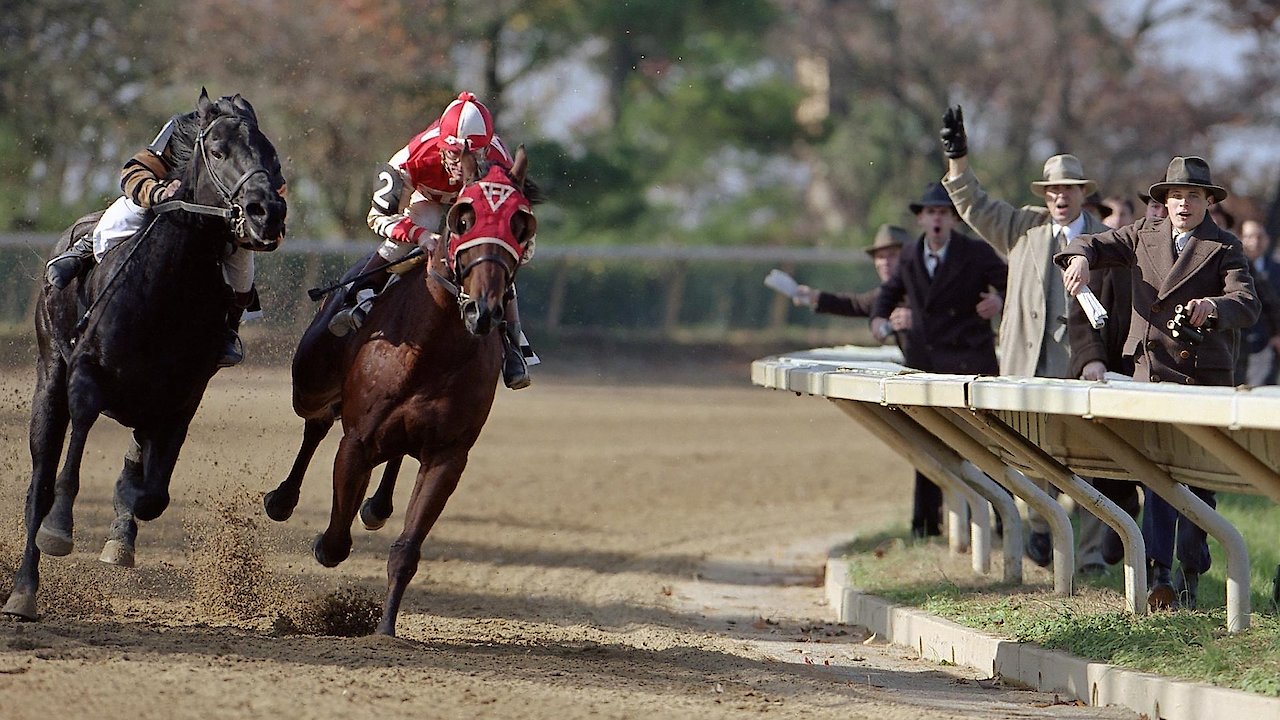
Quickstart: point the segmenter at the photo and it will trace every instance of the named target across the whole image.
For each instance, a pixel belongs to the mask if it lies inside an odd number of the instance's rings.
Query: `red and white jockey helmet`
[[[441,140],[448,146],[459,152],[473,152],[481,150],[489,146],[494,136],[493,122],[490,113],[486,107],[476,99],[475,95],[469,92],[461,92],[457,99],[449,104],[440,118],[439,127]]]

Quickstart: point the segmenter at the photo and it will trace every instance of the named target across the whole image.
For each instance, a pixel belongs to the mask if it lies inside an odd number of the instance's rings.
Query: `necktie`
[[[925,257],[925,264],[927,272],[930,278],[933,278],[936,272],[940,259],[938,254],[930,250],[926,250]]]
[[[1175,237],[1175,254],[1177,255],[1181,253],[1184,249],[1191,236],[1191,232],[1185,232]]]

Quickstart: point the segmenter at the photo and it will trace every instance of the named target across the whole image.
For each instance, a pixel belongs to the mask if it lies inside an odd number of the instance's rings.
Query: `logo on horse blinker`
[[[510,184],[482,181],[478,183],[481,189],[483,196],[493,211],[497,211],[500,206],[515,192],[515,188]]]

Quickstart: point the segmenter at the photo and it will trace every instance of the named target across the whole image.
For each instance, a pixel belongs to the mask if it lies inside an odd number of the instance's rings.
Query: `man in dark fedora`
[[[1144,218],[1125,228],[1076,238],[1055,259],[1063,272],[1064,287],[1073,295],[1090,281],[1091,268],[1130,267],[1133,271],[1131,323],[1122,353],[1134,359],[1136,380],[1194,385],[1232,386],[1236,348],[1235,333],[1255,323],[1261,308],[1240,239],[1217,226],[1208,213],[1209,205],[1227,198],[1227,189],[1213,183],[1208,163],[1198,156],[1179,157],[1170,162],[1164,181],[1151,186],[1149,196],[1165,205],[1167,218]],[[1176,602],[1194,607],[1198,576],[1209,568],[1210,560],[1204,533],[1148,490],[1143,521],[1150,578],[1149,605],[1168,608]],[[1178,307],[1186,308],[1186,324],[1204,330],[1201,340],[1170,327]],[[1178,578],[1170,579],[1175,539],[1179,566]],[[1212,491],[1191,488],[1212,506],[1215,500]]]
[[[930,372],[965,374],[996,374],[999,369],[995,353],[995,339],[991,321],[1001,311],[1007,278],[1007,265],[988,244],[958,232],[959,218],[944,188],[934,182],[927,187],[921,199],[908,205],[922,234],[904,246],[896,273],[884,283],[871,314],[872,333],[879,339],[895,331],[890,316],[899,303],[905,302],[911,313],[911,327],[897,332],[907,338],[902,348],[907,366]],[[912,525],[913,535],[921,537],[940,534],[942,490],[917,472]]]
[[[1079,234],[1101,232],[1107,229],[1097,217],[1083,210],[1086,198],[1098,188],[1087,176],[1078,157],[1068,154],[1053,155],[1044,163],[1042,177],[1030,184],[1030,191],[1044,200],[1044,208],[1017,207],[1001,199],[992,198],[984,191],[969,163],[967,137],[961,108],[947,108],[940,134],[949,169],[943,183],[963,220],[998,252],[1008,257],[1009,271],[1007,302],[1000,329],[999,358],[1001,375],[1061,378],[1072,377],[1066,320],[1069,298],[1059,285],[1058,272],[1051,262],[1052,255]],[[1106,526],[1089,513],[1082,512],[1080,550],[1075,556],[1079,569],[1101,562],[1101,548]],[[1026,556],[1038,565],[1047,567],[1052,559],[1052,542],[1047,521],[1037,513],[1029,511]],[[1046,491],[1054,492],[1043,480],[1036,480]]]
[[[1144,216],[1151,219],[1155,219],[1167,217],[1167,210],[1161,201],[1154,199],[1147,193],[1141,192],[1137,194],[1144,206]]]

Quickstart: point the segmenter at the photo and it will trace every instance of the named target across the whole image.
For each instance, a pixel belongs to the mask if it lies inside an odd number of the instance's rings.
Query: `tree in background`
[[[0,16],[0,191],[0,229],[60,229],[80,215],[103,205],[118,192],[118,169],[131,150],[132,125],[138,99],[150,89],[145,79],[153,75],[159,58],[133,47],[132,38],[145,37],[149,27],[169,25],[169,3],[110,0],[92,3],[63,0],[6,4]],[[199,90],[191,92],[189,102],[196,99]]]
[[[1132,193],[1156,180],[1169,156],[1196,151],[1207,154],[1214,130],[1246,116],[1259,117],[1255,99],[1264,83],[1258,78],[1219,79],[1208,93],[1188,79],[1206,77],[1211,69],[1174,72],[1154,62],[1146,40],[1164,24],[1193,7],[1191,3],[1145,2],[1128,24],[1113,21],[1113,3],[1054,0],[961,0],[943,5],[923,0],[833,3],[822,0],[782,0],[794,22],[781,30],[795,56],[830,68],[829,134],[816,142],[818,161],[827,165],[830,203],[814,212],[845,214],[845,227],[873,227],[882,222],[901,222],[905,201],[945,171],[936,137],[942,111],[951,103],[965,104],[983,182],[1000,196],[1031,201],[1026,182],[1038,175],[1043,158],[1063,151],[1077,154],[1104,189]],[[1201,2],[1193,6],[1208,14],[1215,4]]]
[[[1129,192],[1148,185],[1173,153],[1212,154],[1221,130],[1276,120],[1277,20],[1272,4],[1246,0],[1153,0],[1125,4],[1128,21],[1116,24],[1114,0],[963,0],[942,4],[920,0],[703,0],[684,4],[657,0],[500,0],[481,6],[449,0],[340,0],[336,2],[205,0],[187,2],[31,0],[0,15],[0,227],[54,230],[111,198],[119,164],[173,112],[188,108],[202,84],[215,94],[240,92],[253,101],[287,163],[293,237],[366,237],[364,222],[374,167],[428,123],[465,83],[492,107],[505,140],[529,143],[534,173],[553,198],[540,212],[543,231],[560,243],[845,244],[863,228],[902,220],[903,204],[943,171],[936,135],[941,112],[949,103],[964,103],[984,184],[1005,197],[1029,199],[1025,183],[1039,172],[1041,159],[1061,150],[1075,152],[1108,191]],[[1191,12],[1257,38],[1246,76],[1223,79],[1206,67],[1171,73],[1154,61],[1150,39],[1172,19]],[[1227,182],[1243,171],[1215,163]]]

